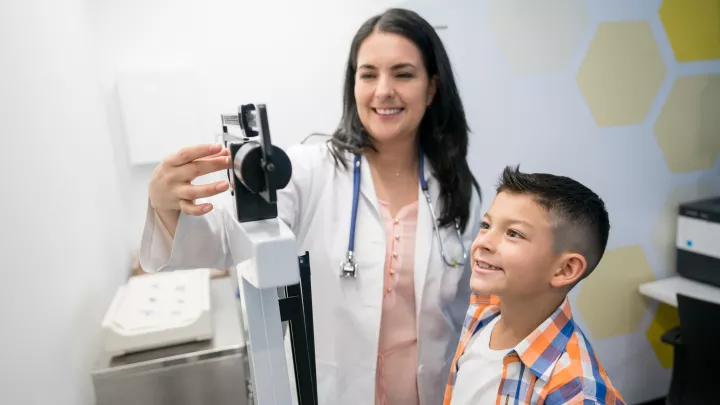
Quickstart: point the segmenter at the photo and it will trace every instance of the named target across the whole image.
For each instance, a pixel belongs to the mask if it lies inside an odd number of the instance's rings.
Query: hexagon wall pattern
[[[659,10],[660,18],[677,61],[682,62],[711,60],[720,58],[720,0],[664,0]]]
[[[678,217],[678,208],[680,203],[711,197],[715,194],[715,188],[713,184],[708,181],[701,181],[699,182],[679,185],[675,187],[670,191],[662,212],[660,212],[653,226],[652,238],[655,249],[661,254],[664,268],[655,270],[658,277],[666,277],[675,272],[677,219]],[[663,270],[658,273],[657,270]]]
[[[455,0],[448,4],[432,0],[404,0],[397,4],[382,0],[337,17],[346,18],[344,35],[349,39],[365,14],[395,5],[415,9],[432,24],[447,26],[437,31],[448,48],[471,129],[468,162],[479,183],[491,197],[499,175],[506,164],[520,164],[531,171],[564,174],[587,183],[607,201],[612,226],[609,249],[599,268],[571,292],[572,308],[601,361],[628,404],[642,404],[667,394],[673,348],[660,341],[661,336],[676,324],[676,310],[638,293],[638,284],[671,275],[674,269],[677,210],[678,203],[720,193],[720,161],[711,169],[683,173],[670,170],[672,159],[698,166],[700,161],[688,157],[683,145],[661,146],[661,137],[680,134],[705,143],[696,126],[708,119],[686,118],[713,104],[681,95],[686,101],[672,103],[681,91],[672,88],[677,77],[720,73],[720,61],[681,63],[677,60],[708,60],[707,51],[720,44],[697,37],[705,18],[720,18],[720,13],[692,11],[698,7],[707,7],[708,0],[671,0],[594,2],[585,0]],[[340,65],[346,58],[346,41],[323,44]],[[319,94],[335,94],[343,76],[340,68],[336,78],[312,86],[329,86]],[[333,101],[309,92],[305,98],[318,105]],[[683,129],[659,130],[664,119]],[[298,142],[310,132],[295,130]],[[718,23],[711,23],[706,32],[717,32]],[[484,198],[483,212],[492,201]],[[664,107],[668,112],[657,122]],[[144,216],[144,205],[137,210]]]
[[[674,173],[692,171],[712,168],[720,154],[720,116],[718,108],[720,104],[720,74],[709,75],[689,76],[677,78],[664,105],[655,125],[655,134],[670,169]]]
[[[576,79],[596,123],[600,127],[640,124],[644,121],[666,74],[666,69],[649,23],[645,21],[631,21],[627,22],[608,22],[600,24],[580,68]]]
[[[674,351],[672,346],[661,341],[662,335],[672,328],[679,325],[679,317],[677,309],[664,303],[660,303],[652,320],[648,328],[646,335],[650,344],[662,367],[667,368],[672,368]]]
[[[511,70],[517,74],[544,73],[558,70],[567,67],[574,53],[578,51],[583,32],[587,29],[588,16],[584,0],[545,0],[541,1],[531,0],[494,0],[490,8],[488,19],[492,31]]]
[[[576,299],[576,305],[591,334],[594,339],[603,339],[634,332],[638,327],[647,310],[647,300],[638,293],[638,286],[643,283],[653,281],[655,277],[643,251],[640,246],[628,246],[607,251],[596,269],[583,281]]]

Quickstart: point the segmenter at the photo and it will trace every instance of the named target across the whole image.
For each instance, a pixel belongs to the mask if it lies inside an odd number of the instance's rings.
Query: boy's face
[[[515,297],[532,296],[552,289],[551,282],[560,265],[560,256],[554,253],[553,248],[554,235],[546,211],[528,195],[512,194],[501,192],[495,198],[488,212],[483,218],[480,231],[472,245],[472,271],[470,285],[473,292],[482,295],[506,295]]]

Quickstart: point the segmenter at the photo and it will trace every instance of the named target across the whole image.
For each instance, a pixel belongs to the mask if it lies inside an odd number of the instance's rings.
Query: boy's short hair
[[[529,195],[540,205],[547,210],[550,222],[553,228],[554,238],[554,248],[556,253],[567,251],[578,253],[584,256],[587,263],[587,268],[579,280],[586,278],[596,267],[600,261],[606,248],[610,227],[609,218],[604,202],[596,193],[577,181],[567,177],[543,173],[521,173],[518,166],[506,166],[501,176],[500,181],[496,189],[497,193],[503,192]]]

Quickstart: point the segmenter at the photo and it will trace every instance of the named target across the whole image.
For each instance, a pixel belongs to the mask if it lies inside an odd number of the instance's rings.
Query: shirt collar
[[[472,292],[470,298],[470,306],[486,306],[490,305],[495,306],[499,306],[501,302],[499,297],[494,295],[480,295],[476,293]]]
[[[575,330],[575,325],[572,317],[572,313],[568,298],[566,296],[562,304],[537,328],[526,338],[517,345],[514,350],[519,355],[520,359],[539,379],[547,381],[552,373],[553,367],[565,350],[566,345]]]

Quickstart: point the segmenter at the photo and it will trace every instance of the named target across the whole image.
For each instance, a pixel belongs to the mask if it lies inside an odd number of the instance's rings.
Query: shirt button
[[[395,271],[394,270],[390,270],[390,275],[394,275],[395,273]]]
[[[397,257],[397,252],[393,252],[393,257]]]
[[[394,221],[395,224],[398,224],[399,223],[399,219],[397,218],[395,218]]]
[[[422,374],[423,372],[424,366],[422,365],[421,364],[418,368],[418,374]]]
[[[388,287],[387,290],[388,293],[392,291],[392,288]]]
[[[395,240],[399,240],[400,238],[400,236],[399,235],[395,235]]]

